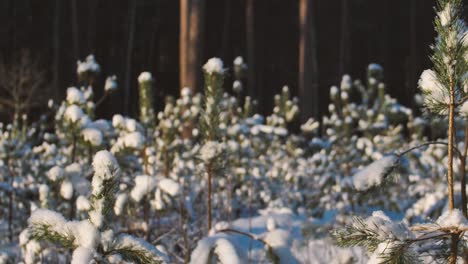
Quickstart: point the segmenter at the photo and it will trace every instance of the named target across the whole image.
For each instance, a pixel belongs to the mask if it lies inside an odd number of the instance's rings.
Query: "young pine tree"
[[[447,166],[447,190],[448,210],[439,217],[435,223],[418,224],[410,227],[403,223],[394,223],[381,210],[366,219],[356,218],[351,225],[335,233],[338,243],[345,246],[356,245],[364,246],[370,251],[374,252],[369,263],[418,263],[422,261],[421,256],[431,256],[435,259],[445,259],[449,263],[457,263],[466,247],[465,234],[468,230],[466,208],[465,174],[466,144],[463,153],[457,149],[454,135],[455,131],[455,116],[459,114],[467,116],[468,112],[468,88],[467,84],[468,64],[468,56],[467,51],[468,41],[467,28],[461,16],[463,8],[461,0],[439,0],[437,6],[437,15],[434,23],[437,36],[432,47],[433,53],[431,59],[434,65],[432,69],[424,70],[418,83],[423,93],[425,107],[429,114],[447,117],[448,127],[448,142],[428,142],[396,154],[392,162],[376,161],[357,174],[361,176],[365,174],[367,178],[385,178],[398,164],[402,156],[417,148],[433,144],[446,144],[448,149]],[[456,208],[454,196],[454,157],[456,153],[460,159],[461,167],[460,172],[462,199],[461,210]]]

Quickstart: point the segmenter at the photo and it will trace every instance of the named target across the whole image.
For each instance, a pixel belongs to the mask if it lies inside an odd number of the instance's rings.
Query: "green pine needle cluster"
[[[215,141],[219,139],[219,135],[220,113],[221,113],[220,104],[223,94],[223,86],[224,78],[223,74],[219,73],[208,73],[204,72],[205,80],[205,90],[204,88],[205,96],[204,109],[202,115],[203,116],[201,126],[206,141]]]
[[[73,243],[75,239],[71,233],[69,233],[66,235],[61,234],[53,230],[50,225],[45,223],[40,224],[34,224],[29,227],[31,234],[31,238],[40,241],[45,241],[56,244],[60,245],[65,248],[72,249],[75,247]]]

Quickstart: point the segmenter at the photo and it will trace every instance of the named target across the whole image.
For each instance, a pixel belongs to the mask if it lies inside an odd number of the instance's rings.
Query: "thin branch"
[[[465,126],[465,138],[463,154],[460,159],[460,175],[461,195],[461,201],[462,211],[465,218],[468,217],[467,206],[467,201],[466,180],[466,160],[468,152],[468,122]]]
[[[267,242],[262,239],[257,237],[252,234],[238,230],[229,228],[224,228],[226,229],[216,230],[216,231],[220,233],[234,233],[242,235],[250,238],[254,240],[256,240],[267,246],[270,246]]]
[[[460,99],[461,100],[454,104],[456,107],[457,107],[461,105],[468,100],[468,96],[464,96],[464,97]]]
[[[423,143],[419,145],[412,147],[401,152],[394,154],[397,155],[399,157],[403,156],[412,151],[426,146],[433,145],[441,145],[448,146],[450,145],[446,142],[436,141],[431,141],[429,142]],[[462,157],[462,155],[460,151],[454,146],[453,145],[453,150],[456,152],[459,157]]]
[[[95,108],[97,109],[105,100],[108,96],[109,92],[105,92],[103,96],[97,101],[96,106]]]

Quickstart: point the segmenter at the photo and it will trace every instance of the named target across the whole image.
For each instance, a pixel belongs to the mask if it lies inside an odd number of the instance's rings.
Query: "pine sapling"
[[[204,139],[204,144],[200,152],[200,157],[204,165],[205,172],[207,176],[207,230],[210,230],[212,225],[212,180],[216,173],[220,168],[221,159],[220,158],[223,151],[223,146],[220,140],[219,130],[220,118],[220,104],[223,94],[223,89],[222,89],[224,74],[223,62],[218,58],[211,58],[203,67],[205,79],[205,107],[201,119],[201,128]]]
[[[154,133],[155,121],[154,109],[153,100],[154,95],[153,86],[153,78],[150,72],[143,72],[138,76],[139,90],[139,99],[140,117],[140,121],[144,127],[145,139],[146,137],[145,145],[141,151],[141,155],[143,162],[143,172],[146,176],[148,173],[148,166],[147,143],[151,142],[150,137]],[[149,228],[150,217],[150,209],[149,200],[145,198],[144,205],[144,219]],[[150,229],[148,228],[146,234],[146,239],[150,238],[149,237],[149,233]]]
[[[431,58],[434,65],[434,69],[424,71],[418,84],[424,92],[426,107],[433,113],[444,115],[448,115],[448,166],[447,177],[449,209],[451,212],[455,207],[453,184],[454,180],[453,171],[454,141],[456,108],[463,103],[464,94],[463,85],[463,76],[467,73],[466,47],[463,43],[466,27],[462,19],[461,14],[463,7],[462,1],[458,0],[439,0],[437,9],[438,13],[434,23],[437,34],[436,42],[432,47],[434,53]],[[457,257],[459,234],[453,234],[452,239],[451,254],[449,262],[455,264]],[[462,198],[466,195],[462,193]],[[466,207],[465,203],[462,208]]]
[[[435,68],[423,72],[418,84],[422,91],[425,107],[430,113],[442,116],[448,116],[448,142],[428,142],[415,146],[396,154],[397,160],[392,166],[374,163],[362,171],[370,170],[384,178],[389,170],[397,166],[403,156],[416,149],[426,146],[438,144],[446,145],[448,149],[447,174],[448,211],[441,215],[435,223],[421,224],[410,227],[403,223],[396,224],[381,212],[374,212],[373,216],[366,219],[355,219],[352,225],[335,233],[338,243],[345,246],[357,245],[364,246],[374,253],[370,261],[380,261],[380,263],[412,263],[419,261],[418,256],[424,253],[434,254],[437,258],[443,256],[447,252],[448,263],[457,264],[459,243],[467,229],[468,223],[466,216],[466,193],[465,184],[466,144],[467,140],[465,137],[465,148],[463,152],[459,151],[455,143],[455,117],[458,111],[458,107],[462,106],[461,113],[467,99],[466,90],[461,88],[466,84],[467,60],[467,46],[464,42],[466,35],[466,24],[461,20],[462,0],[438,0],[437,13],[435,21],[435,28],[438,35],[432,48],[434,53],[431,58]],[[454,189],[454,176],[453,165],[454,153],[460,158],[461,168],[462,200],[461,211],[455,208]],[[412,245],[417,244],[425,244],[426,247],[420,253],[421,249]],[[446,242],[450,237],[450,244]]]
[[[125,234],[114,235],[111,223],[112,210],[115,202],[115,191],[117,187],[120,169],[114,156],[109,151],[99,151],[94,157],[93,161],[94,175],[92,179],[92,186],[91,207],[88,213],[88,219],[80,221],[68,221],[60,214],[54,211],[45,209],[38,209],[32,212],[31,216],[28,221],[29,225],[26,231],[30,240],[45,241],[57,244],[63,247],[73,250],[71,263],[76,264],[84,264],[89,263],[93,260],[104,261],[114,258],[136,263],[157,263],[168,262],[167,256],[158,250],[152,245],[141,239]]]

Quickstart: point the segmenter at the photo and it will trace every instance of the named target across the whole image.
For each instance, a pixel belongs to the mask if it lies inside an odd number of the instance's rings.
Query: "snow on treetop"
[[[117,88],[117,77],[114,75],[106,78],[105,86],[104,89],[106,92],[116,90]]]
[[[66,101],[70,104],[81,104],[85,103],[85,97],[82,91],[81,91],[75,87],[68,87],[67,90]]]
[[[98,73],[100,72],[100,66],[96,61],[93,54],[87,56],[85,61],[77,61],[77,73],[80,74],[87,72],[91,72]]]
[[[140,83],[149,82],[153,80],[152,74],[149,72],[142,72],[138,77],[138,82]]]
[[[125,118],[125,126],[126,130],[130,131],[128,132],[133,132],[137,130],[138,126],[138,124],[136,120],[129,118]]]
[[[242,84],[239,80],[235,80],[233,83],[233,91],[239,93],[242,91]]]
[[[157,182],[155,177],[153,177],[146,175],[139,175],[135,177],[135,185],[132,190],[130,194],[130,195],[135,201],[139,202],[144,196],[145,195],[153,190],[156,186]]]
[[[61,179],[64,177],[65,173],[65,171],[61,167],[56,165],[49,169],[49,170],[47,173],[48,178],[52,181],[56,181]]]
[[[113,177],[113,172],[118,169],[118,164],[115,158],[109,151],[105,150],[101,150],[95,154],[92,164],[95,172],[95,176],[98,176],[99,178],[106,179]],[[95,178],[97,177],[93,177],[93,179]]]
[[[346,91],[342,91],[341,94],[341,99],[345,101],[348,100],[349,96],[347,92]]]
[[[436,223],[442,227],[447,227],[447,228],[451,227],[464,228],[468,228],[468,221],[463,215],[461,211],[457,209],[453,209],[452,211],[447,211],[442,214],[437,220]]]
[[[224,72],[223,63],[224,62],[220,59],[216,57],[212,57],[214,58],[209,59],[203,67],[203,69],[206,73],[211,74],[217,73],[220,74]]]
[[[158,185],[161,190],[167,193],[172,196],[177,196],[180,192],[181,186],[175,181],[171,179],[166,178],[159,181]]]
[[[115,114],[112,119],[112,125],[115,127],[121,127],[125,126],[125,119],[122,115],[118,114]]]
[[[302,124],[301,126],[301,130],[306,133],[310,133],[316,131],[319,127],[320,123],[319,122],[314,120],[313,118],[309,118],[306,123]]]
[[[347,74],[346,74],[342,76],[342,78],[340,86],[342,90],[347,90],[351,89],[352,85],[352,81],[351,77]]]
[[[50,225],[56,232],[65,226],[66,222],[65,218],[59,213],[46,209],[37,209],[32,212],[32,213],[28,221],[30,225]]]
[[[65,119],[70,121],[73,123],[75,123],[85,116],[85,115],[82,109],[76,105],[71,105],[67,107],[65,111],[64,116]]]
[[[81,264],[92,263],[93,258],[96,250],[84,247],[77,247],[73,252],[72,257],[71,264]]]
[[[123,138],[123,142],[126,147],[137,149],[141,149],[143,146],[145,142],[145,138],[140,132],[136,131],[128,134]]]
[[[60,193],[63,198],[67,200],[69,200],[72,198],[73,194],[73,187],[72,183],[68,180],[66,180],[62,182],[60,189]]]
[[[85,196],[81,195],[77,197],[76,202],[76,207],[78,211],[86,211],[90,210],[91,206],[91,205],[89,201]]]
[[[213,141],[209,141],[204,144],[200,150],[200,157],[204,162],[208,162],[212,160],[217,156],[221,154],[224,148],[223,144]]]
[[[428,69],[424,71],[423,71],[418,82],[419,87],[425,92],[429,94],[430,98],[435,101],[440,102],[448,103],[449,101],[449,96],[447,92],[447,90],[440,82],[437,77],[435,72],[432,70]]]
[[[453,15],[452,14],[453,10],[452,6],[449,1],[445,6],[443,10],[437,13],[438,16],[440,20],[442,26],[444,26],[444,27],[450,24],[452,20]]]
[[[103,136],[100,130],[99,130],[95,128],[86,128],[82,130],[81,133],[85,142],[89,143],[92,146],[96,147],[101,145],[103,141]]]
[[[338,93],[338,88],[336,86],[332,86],[330,89],[330,95],[331,97],[335,97]]]
[[[368,65],[368,70],[373,71],[383,71],[383,70],[382,66],[376,63],[372,63]]]
[[[235,66],[242,66],[244,64],[243,57],[241,56],[237,56],[234,60],[234,62],[233,62]]]
[[[191,95],[192,93],[191,89],[189,87],[185,87],[181,89],[181,96],[183,97],[187,97]]]
[[[381,184],[384,179],[392,168],[397,164],[398,158],[396,155],[390,155],[382,158],[372,163],[366,167],[354,174],[353,179],[353,184],[356,189],[360,191],[366,190],[374,186]]]
[[[92,249],[92,248],[96,248],[100,240],[100,234],[95,226],[88,220],[83,220],[81,221],[70,221],[66,223],[67,228],[74,238],[74,244],[79,247],[84,247]]]

